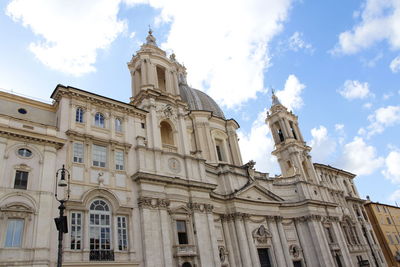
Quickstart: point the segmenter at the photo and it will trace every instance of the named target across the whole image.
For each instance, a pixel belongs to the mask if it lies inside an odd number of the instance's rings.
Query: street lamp
[[[59,217],[54,219],[58,232],[58,254],[57,267],[61,267],[62,266],[63,236],[64,233],[68,233],[67,216],[64,216],[65,204],[70,198],[70,175],[69,171],[65,169],[63,164],[61,169],[57,170],[56,174],[55,195],[56,200],[60,203],[59,208],[58,206],[59,212]],[[63,197],[59,197],[59,191],[63,191]]]

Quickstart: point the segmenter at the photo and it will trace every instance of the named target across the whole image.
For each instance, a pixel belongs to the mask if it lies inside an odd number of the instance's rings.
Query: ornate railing
[[[114,261],[114,251],[112,250],[90,250],[89,259],[91,261]]]
[[[175,251],[175,256],[193,256],[197,255],[196,251],[196,247],[193,245],[176,245],[175,247],[174,245]]]

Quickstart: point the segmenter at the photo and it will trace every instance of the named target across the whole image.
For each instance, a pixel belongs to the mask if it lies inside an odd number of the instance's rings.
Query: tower
[[[146,43],[143,44],[137,54],[133,56],[130,62],[128,62],[128,66],[131,76],[132,100],[140,95],[141,92],[146,91],[152,91],[156,94],[168,95],[173,97],[179,95],[179,84],[180,80],[185,79],[186,74],[185,67],[178,63],[175,59],[175,55],[173,54],[168,58],[165,51],[164,51],[157,46],[156,39],[152,34],[152,30],[150,29],[146,38]]]
[[[267,116],[266,121],[270,128],[275,144],[275,150],[271,153],[277,157],[282,173],[282,177],[296,177],[300,180],[311,182],[316,182],[317,180],[309,152],[311,151],[311,147],[307,146],[304,140],[298,125],[298,117],[281,104],[274,92],[272,94],[272,104]]]

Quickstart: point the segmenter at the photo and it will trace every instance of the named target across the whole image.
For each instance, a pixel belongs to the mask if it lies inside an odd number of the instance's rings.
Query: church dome
[[[179,86],[181,99],[188,104],[190,110],[201,110],[210,111],[212,112],[214,116],[225,119],[224,113],[223,112],[216,102],[209,96],[203,92],[199,90],[192,88],[185,84],[182,84]]]

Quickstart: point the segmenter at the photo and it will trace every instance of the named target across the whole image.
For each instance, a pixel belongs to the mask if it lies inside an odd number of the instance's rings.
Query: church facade
[[[70,200],[66,204],[66,214],[68,218],[68,233],[64,235],[63,266],[183,266],[275,267],[362,266],[387,266],[353,181],[355,175],[328,165],[313,163],[299,127],[297,116],[287,110],[274,94],[271,107],[266,118],[275,142],[273,155],[277,157],[282,173],[275,178],[255,170],[253,161],[242,163],[236,131],[239,127],[235,120],[226,118],[214,100],[204,93],[187,85],[185,67],[158,47],[154,37],[150,31],[146,41],[128,64],[132,82],[132,97],[129,104],[68,86],[58,85],[52,94],[53,105],[6,93],[0,94],[0,266],[55,266],[57,253],[57,233],[53,218],[58,216],[58,202],[54,199],[55,173],[64,164],[71,174]]]

